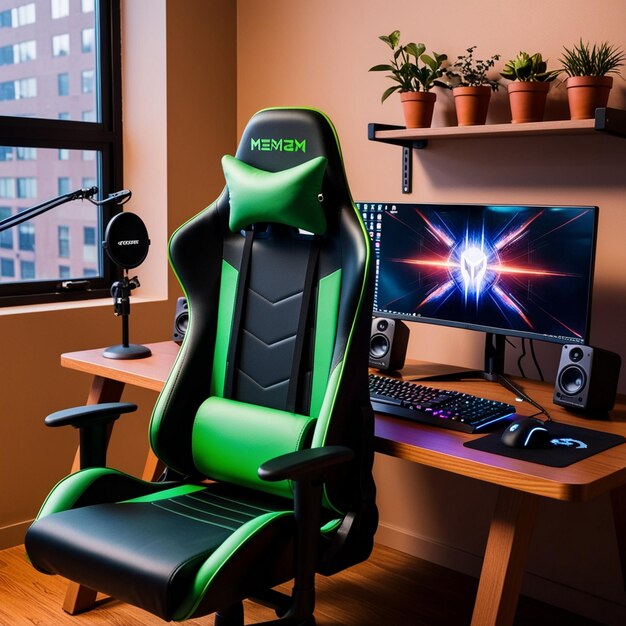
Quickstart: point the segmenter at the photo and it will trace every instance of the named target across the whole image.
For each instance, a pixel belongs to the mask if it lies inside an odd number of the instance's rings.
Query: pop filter
[[[122,344],[107,348],[103,353],[103,357],[115,359],[134,359],[146,357],[151,355],[149,348],[141,345],[129,344],[128,317],[130,313],[130,292],[139,285],[138,277],[128,278],[127,270],[139,266],[146,258],[150,242],[146,227],[140,217],[135,214],[127,212],[121,212],[113,217],[108,224],[105,233],[103,246],[112,262],[124,270],[124,275],[122,280],[113,283],[111,290],[114,302],[114,313],[122,317],[122,326],[123,340]]]
[[[115,264],[124,269],[131,269],[140,265],[146,259],[150,242],[145,224],[138,215],[127,212],[121,212],[113,217],[109,222],[106,229],[103,246],[109,257]]]

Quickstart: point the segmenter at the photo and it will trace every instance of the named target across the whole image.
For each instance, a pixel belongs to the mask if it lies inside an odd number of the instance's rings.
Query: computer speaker
[[[177,298],[173,329],[173,334],[172,338],[175,343],[181,344],[184,338],[188,324],[188,306],[187,299],[183,297]]]
[[[553,402],[570,410],[601,415],[611,410],[614,406],[621,363],[621,357],[613,352],[588,346],[574,345],[563,345],[555,385]]]
[[[369,350],[369,366],[383,370],[400,370],[404,365],[409,336],[409,329],[407,325],[398,320],[379,317],[374,317],[372,320]]]

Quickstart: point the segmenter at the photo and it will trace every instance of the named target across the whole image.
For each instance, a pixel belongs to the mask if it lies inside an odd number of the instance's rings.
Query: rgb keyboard
[[[479,397],[464,393],[440,389],[416,383],[373,374],[369,374],[370,401],[375,411],[414,421],[469,433],[479,432],[489,426],[506,419],[516,412],[512,405]]]

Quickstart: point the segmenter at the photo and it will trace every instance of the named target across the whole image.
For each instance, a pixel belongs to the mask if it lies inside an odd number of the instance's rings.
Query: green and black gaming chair
[[[79,407],[47,416],[48,425],[70,424],[81,428],[81,450],[86,467],[62,480],[51,492],[26,537],[27,554],[38,571],[62,576],[152,612],[165,620],[180,621],[214,612],[216,625],[243,625],[242,599],[251,598],[274,605],[283,624],[314,624],[314,573],[329,575],[369,557],[377,521],[373,476],[373,415],[369,401],[367,375],[372,293],[369,238],[350,197],[335,129],[322,113],[308,109],[267,109],[255,115],[246,128],[235,157],[223,157],[226,188],[213,204],[178,229],[170,240],[170,260],[189,302],[189,326],[177,359],[154,409],[149,428],[150,446],[167,469],[159,482],[147,482],[103,466],[106,424],[136,407],[123,403]],[[292,596],[277,593],[272,587],[294,579]],[[89,441],[101,446],[88,452]]]

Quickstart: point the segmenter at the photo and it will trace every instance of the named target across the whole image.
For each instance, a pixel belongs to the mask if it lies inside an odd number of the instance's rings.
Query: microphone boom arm
[[[98,193],[98,188],[94,186],[89,188],[83,188],[57,197],[8,217],[0,221],[0,232],[9,229],[65,203],[77,200],[88,199],[93,205],[100,206],[113,201],[123,204],[130,198],[131,194],[130,190],[122,190],[109,195],[108,197],[100,201],[91,199]]]

